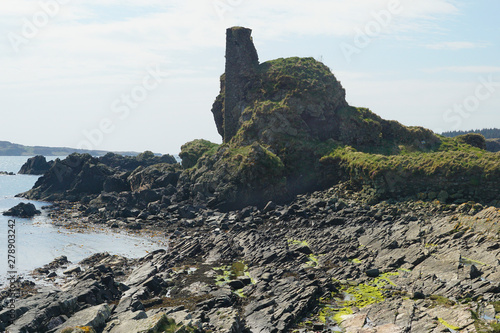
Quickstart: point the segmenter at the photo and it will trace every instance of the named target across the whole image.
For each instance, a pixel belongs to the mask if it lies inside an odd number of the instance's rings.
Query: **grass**
[[[220,145],[211,142],[203,139],[197,139],[199,140],[194,140],[185,144],[181,147],[181,151],[179,155],[182,160],[182,166],[186,169],[192,168],[197,164],[199,159],[204,155],[214,155]]]

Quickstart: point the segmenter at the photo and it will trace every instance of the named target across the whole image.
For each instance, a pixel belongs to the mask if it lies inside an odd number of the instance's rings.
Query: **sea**
[[[34,269],[49,263],[55,258],[65,254],[71,263],[75,264],[93,254],[106,252],[131,258],[139,258],[154,250],[167,247],[167,239],[131,235],[110,231],[75,232],[55,225],[45,210],[40,209],[51,204],[46,202],[32,201],[15,197],[15,195],[31,189],[40,176],[22,175],[16,174],[30,156],[0,156],[0,171],[13,172],[17,175],[0,175],[0,288],[5,285],[8,277],[14,272],[26,279],[30,279],[29,273]],[[12,218],[1,214],[21,202],[32,202],[42,214],[33,218]],[[47,157],[47,160],[52,160],[58,157]],[[9,241],[9,235],[15,235],[15,238],[11,236]],[[9,221],[15,220],[15,224]]]

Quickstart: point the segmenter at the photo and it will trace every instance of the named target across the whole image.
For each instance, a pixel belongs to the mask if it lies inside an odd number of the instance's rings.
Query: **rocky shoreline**
[[[168,250],[158,250],[136,261],[100,252],[81,262],[77,268],[68,267],[63,257],[35,271],[46,280],[67,275],[67,282],[54,290],[39,289],[28,283],[13,287],[26,292],[12,313],[7,297],[1,300],[0,329],[9,332],[129,332],[272,332],[500,332],[500,274],[499,211],[500,154],[485,152],[485,138],[473,133],[452,139],[441,137],[429,130],[382,119],[368,109],[348,106],[343,88],[328,67],[312,58],[288,58],[259,63],[249,28],[234,27],[227,30],[226,73],[220,77],[221,89],[211,111],[224,143],[220,145],[203,140],[190,141],[180,148],[181,165],[170,155],[156,156],[149,151],[132,158],[111,154],[96,158],[86,154],[73,154],[62,160],[57,159],[31,189],[20,195],[29,199],[56,202],[49,213],[57,225],[73,228],[100,228],[162,236],[169,240]]]
[[[80,263],[83,269],[65,273],[72,278],[57,291],[42,291],[16,302],[16,319],[12,325],[0,328],[9,332],[71,332],[69,328],[100,332],[312,332],[338,330],[349,332],[444,332],[451,329],[462,332],[493,331],[500,313],[500,248],[498,239],[500,212],[497,208],[468,203],[457,206],[426,202],[380,203],[371,207],[350,198],[350,194],[338,186],[329,190],[299,196],[288,205],[267,204],[265,208],[248,207],[242,210],[225,212],[204,208],[174,223],[160,218],[142,228],[170,235],[169,251],[159,250],[136,261],[107,254],[97,254]],[[100,219],[80,219],[72,207],[52,214],[66,215],[87,225],[103,226]],[[109,227],[128,229],[132,221],[117,218]],[[61,265],[57,261],[37,273],[49,276]],[[8,322],[9,309],[0,310],[0,323]]]

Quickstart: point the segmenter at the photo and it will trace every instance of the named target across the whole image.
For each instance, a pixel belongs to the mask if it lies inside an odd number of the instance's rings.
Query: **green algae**
[[[460,263],[468,265],[475,265],[488,266],[488,264],[475,260],[469,258],[463,257],[460,258]]]
[[[306,264],[307,267],[315,267],[319,266],[319,256],[313,254],[309,254],[308,258],[308,262]]]
[[[240,289],[233,291],[234,294],[241,298],[245,298],[248,297],[244,294],[243,289]]]
[[[221,271],[223,273],[216,276],[216,286],[222,286],[231,281],[244,276],[251,278],[251,283],[254,284],[257,282],[253,279],[248,271],[248,266],[243,262],[235,262],[230,265],[226,265],[218,267],[214,267],[213,270],[217,271]]]
[[[306,246],[308,247],[309,245],[307,241],[302,241],[291,239],[290,238],[287,242],[290,244],[295,245]]]
[[[373,282],[377,287],[381,288],[389,284],[395,287],[398,286],[393,282],[391,281],[389,277],[392,276],[398,276],[399,274],[399,272],[392,272],[388,273],[385,273],[374,279]]]
[[[456,331],[460,330],[460,327],[453,326],[448,323],[443,319],[442,318],[438,318],[438,321],[444,326],[449,329]]]
[[[330,297],[326,298],[320,298],[320,303],[321,309],[317,315],[319,320],[324,323],[333,322],[340,324],[343,320],[344,316],[352,314],[353,312],[352,308],[355,307],[361,309],[370,305],[380,303],[385,301],[385,299],[382,288],[388,285],[395,286],[397,285],[389,278],[392,276],[398,276],[400,272],[388,272],[390,273],[385,273],[374,279],[364,284],[355,284],[349,283],[342,285],[338,293],[332,293]]]

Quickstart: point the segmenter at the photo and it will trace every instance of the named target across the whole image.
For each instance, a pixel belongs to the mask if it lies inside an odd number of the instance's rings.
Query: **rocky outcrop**
[[[49,170],[54,163],[53,161],[47,162],[45,157],[41,155],[38,155],[28,159],[26,163],[22,166],[18,173],[20,174],[37,175],[42,175]]]
[[[214,205],[227,209],[240,208],[250,204],[262,205],[270,200],[287,201],[295,194],[328,187],[340,180],[329,178],[326,182],[320,158],[339,145],[350,145],[364,149],[378,149],[397,154],[403,146],[418,151],[426,151],[439,146],[441,140],[430,131],[422,128],[408,128],[394,121],[385,121],[367,109],[351,107],[346,101],[344,89],[328,67],[312,58],[291,58],[274,60],[259,64],[250,29],[235,27],[227,30],[226,47],[226,72],[221,78],[221,90],[212,108],[216,125],[225,143],[216,151],[205,152],[202,157],[188,153],[189,147],[198,146],[194,142],[184,145],[180,155],[186,168],[190,169],[181,176],[180,184],[192,192],[192,196],[209,198]],[[257,148],[266,154],[255,153]]]
[[[253,82],[256,81],[259,62],[257,53],[251,37],[251,30],[240,27],[226,29],[226,60],[224,80],[224,95],[222,115],[223,123],[216,127],[224,129],[222,134],[224,142],[229,142],[236,134],[240,126],[240,119],[243,110],[247,107],[251,100],[247,99],[249,91],[252,87]],[[221,111],[214,109],[214,115]],[[220,120],[220,116],[216,115],[215,118]]]
[[[164,163],[169,164],[176,164],[177,162],[173,156],[169,155],[163,155],[159,156],[155,155],[150,151],[146,151],[136,156],[126,156],[113,153],[109,153],[103,156],[98,158],[99,162],[109,167],[121,170],[122,171],[132,171],[141,166],[143,167],[147,167],[152,165]]]
[[[5,175],[12,176],[16,174],[13,172],[0,171],[0,175]]]
[[[20,203],[14,207],[4,212],[3,213],[4,216],[8,216],[25,218],[29,218],[42,213],[31,203],[24,203],[22,202]]]
[[[114,174],[113,170],[102,164],[95,158],[87,154],[73,154],[62,160],[56,159],[51,169],[38,179],[33,188],[24,194],[25,198],[51,201],[64,200],[76,201],[89,194],[98,194],[102,192],[105,180]]]
[[[95,158],[87,154],[72,154],[63,160],[57,159],[52,166],[35,184],[33,188],[22,195],[27,198],[37,200],[56,201],[60,200],[79,201],[90,201],[103,192],[112,193],[128,192],[146,189],[175,186],[179,175],[179,166],[171,155],[156,156],[148,151],[135,157],[123,156],[110,153],[100,158]]]

